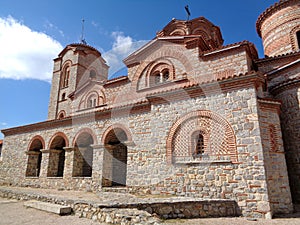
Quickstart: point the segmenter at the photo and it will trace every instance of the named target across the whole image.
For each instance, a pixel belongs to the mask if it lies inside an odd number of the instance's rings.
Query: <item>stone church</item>
[[[92,191],[121,189],[133,193],[198,197],[205,199],[234,199],[243,215],[267,218],[276,213],[288,213],[293,211],[293,205],[300,202],[300,46],[300,0],[282,0],[263,11],[256,23],[256,29],[263,42],[265,57],[259,59],[255,45],[247,41],[224,45],[220,28],[205,18],[201,17],[186,21],[173,19],[148,43],[123,60],[128,70],[128,75],[108,80],[108,66],[98,50],[84,43],[71,44],[65,47],[54,61],[52,84],[49,104],[48,119],[43,122],[1,130],[5,134],[0,164],[0,183],[6,185]]]

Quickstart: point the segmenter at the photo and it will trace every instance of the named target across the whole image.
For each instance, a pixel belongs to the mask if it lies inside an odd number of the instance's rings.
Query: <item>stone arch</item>
[[[43,138],[44,137],[39,136],[41,135],[37,135],[33,137],[30,141],[28,146],[27,151],[29,151],[32,149],[30,147],[32,146],[34,141],[39,140],[41,142],[42,146],[41,150],[42,149],[46,148],[45,147],[45,142]]]
[[[104,145],[105,150],[104,151],[103,161],[102,178],[102,187],[122,186],[126,186],[127,166],[127,147],[126,143],[132,140],[130,133],[127,128],[120,124],[116,124],[109,127],[104,133],[102,138],[102,142]]]
[[[120,130],[124,131],[125,135],[126,133],[126,138],[128,142],[132,142],[132,137],[131,133],[127,127],[122,124],[118,123],[117,123],[115,124],[114,124],[108,127],[105,131],[102,136],[101,142],[103,145],[107,144],[106,141],[108,137],[108,136],[112,131],[116,130]]]
[[[81,134],[84,133],[88,133],[90,136],[91,134],[91,136],[93,140],[93,144],[96,145],[98,144],[97,137],[95,134],[95,133],[92,129],[88,128],[83,128],[79,130],[76,134],[73,140],[72,145],[73,146],[77,145],[76,144],[76,141]]]
[[[25,176],[28,177],[39,177],[41,168],[42,154],[41,150],[44,149],[45,143],[44,139],[39,135],[35,135],[31,140],[28,146],[28,149],[26,153],[28,155],[26,172]]]
[[[65,154],[65,147],[69,146],[69,142],[67,137],[64,133],[60,132],[55,133],[50,140],[49,145],[49,151],[50,149],[49,156],[49,161],[47,175],[49,177],[62,177],[64,172]]]
[[[143,73],[143,72],[149,65],[149,63],[154,62],[158,59],[162,59],[163,58],[165,59],[169,57],[170,58],[174,58],[181,62],[184,67],[186,71],[186,73],[189,73],[194,70],[193,66],[189,61],[188,57],[184,54],[181,48],[182,47],[178,47],[174,46],[174,48],[163,48],[159,50],[161,51],[157,51],[144,61],[140,64],[133,77],[132,82],[132,87],[137,89],[137,85],[140,78]]]
[[[72,176],[75,177],[90,177],[92,176],[93,154],[93,149],[92,145],[97,144],[97,140],[96,136],[93,131],[89,128],[82,128],[76,135],[73,141],[74,150],[73,167],[73,172]]]
[[[225,157],[229,158],[233,162],[237,162],[238,160],[236,144],[236,139],[232,128],[226,119],[215,113],[207,110],[199,110],[187,114],[182,117],[175,122],[171,128],[166,142],[166,148],[167,162],[170,163],[174,162],[174,158],[178,157],[179,160],[181,156],[182,157],[188,157],[190,145],[188,140],[185,136],[190,134],[195,131],[195,129],[203,130],[209,134],[209,147],[208,154],[214,159],[221,159]]]

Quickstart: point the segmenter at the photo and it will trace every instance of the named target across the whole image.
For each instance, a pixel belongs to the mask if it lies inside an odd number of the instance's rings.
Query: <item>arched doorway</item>
[[[39,177],[41,168],[42,154],[41,149],[43,149],[43,143],[41,139],[39,138],[34,138],[31,142],[29,148],[28,153],[27,151],[28,158],[26,172],[26,177]]]
[[[59,135],[58,135],[51,141],[50,148],[49,162],[47,176],[50,177],[63,177],[64,168],[65,158],[65,152],[64,147],[66,147],[66,142],[65,138]]]
[[[92,175],[93,152],[93,148],[90,146],[94,144],[94,141],[92,135],[86,132],[84,132],[79,134],[79,135],[76,139],[74,152],[73,171],[73,177],[91,177]]]
[[[105,147],[103,163],[102,178],[102,187],[122,186],[126,186],[127,164],[127,146],[123,143],[128,140],[127,134],[123,129],[119,128],[112,128],[105,137],[104,142]]]

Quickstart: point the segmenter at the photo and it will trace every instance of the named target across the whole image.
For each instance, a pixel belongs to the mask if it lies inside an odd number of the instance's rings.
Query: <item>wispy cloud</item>
[[[46,23],[45,21],[44,27],[48,30],[53,30],[57,32],[63,37],[65,36],[63,31],[58,28],[57,26],[50,22],[51,21],[46,20]]]
[[[0,18],[0,60],[1,64],[0,69],[0,78],[23,79],[36,79],[50,81],[52,77],[53,60],[63,48],[60,43],[44,33],[34,31],[25,25],[10,16],[6,18]]]
[[[110,67],[109,72],[109,77],[114,77],[115,74],[119,71],[125,68],[125,66],[122,61],[125,58],[133,52],[148,42],[147,40],[137,41],[133,40],[133,38],[129,36],[125,36],[123,32],[112,32],[111,37],[112,35],[113,41],[114,40],[112,48],[110,51],[103,53],[103,57],[107,62]]]

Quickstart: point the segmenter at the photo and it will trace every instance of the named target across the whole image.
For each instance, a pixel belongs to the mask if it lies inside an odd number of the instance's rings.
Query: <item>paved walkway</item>
[[[0,198],[0,213],[1,217],[0,221],[0,225],[16,225],[23,224],[38,225],[42,224],[44,225],[63,224],[61,225],[70,224],[75,225],[79,224],[86,225],[92,225],[101,224],[87,219],[77,217],[73,215],[69,216],[60,216],[41,211],[35,209],[25,208],[22,201],[9,200]],[[76,200],[98,203],[108,202],[115,203],[136,201],[141,199],[133,195],[118,193],[105,192],[101,193],[97,193],[74,191],[61,191],[53,189],[40,189],[32,188],[10,187],[0,187],[0,190],[8,190],[20,193],[25,193],[29,195],[34,195],[47,196],[51,198],[78,201]],[[300,225],[300,212],[292,215],[284,216],[288,218],[278,218],[271,220],[264,220],[250,221],[245,218],[219,218],[207,219],[171,220],[165,221],[165,224],[178,224],[199,225],[203,224],[208,225],[220,224],[225,225],[233,225],[237,224],[248,225],[267,225],[271,224],[282,225]],[[141,198],[146,199],[148,198]]]

